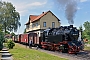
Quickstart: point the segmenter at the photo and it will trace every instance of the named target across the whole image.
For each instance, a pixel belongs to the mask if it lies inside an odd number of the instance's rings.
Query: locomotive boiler
[[[78,51],[83,50],[83,45],[81,37],[81,31],[80,31],[75,27],[72,26],[74,25],[69,25],[71,26],[61,26],[57,28],[53,28],[44,30],[42,37],[42,40],[41,45],[43,49],[54,50],[54,51],[57,50],[62,52],[75,53],[80,52]]]

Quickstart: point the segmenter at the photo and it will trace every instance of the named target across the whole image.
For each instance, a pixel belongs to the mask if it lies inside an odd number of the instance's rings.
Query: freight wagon
[[[27,33],[23,34],[15,35],[13,39],[14,41],[19,43],[29,45],[29,40],[32,40],[33,44],[33,46],[40,45],[41,42],[40,41],[38,38],[39,38],[37,35],[37,33]]]
[[[16,35],[12,37],[12,39],[14,42],[18,42],[18,35]]]

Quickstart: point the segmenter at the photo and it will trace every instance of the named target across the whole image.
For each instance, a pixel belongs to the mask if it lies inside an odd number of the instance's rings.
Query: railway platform
[[[1,52],[0,50],[1,56],[1,60],[13,60],[12,55],[11,55],[6,47],[5,46],[2,50]]]

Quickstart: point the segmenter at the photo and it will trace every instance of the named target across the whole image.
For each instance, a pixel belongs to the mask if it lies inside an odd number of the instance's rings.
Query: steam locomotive
[[[84,46],[83,44],[83,40],[81,38],[81,31],[79,31],[76,27],[72,27],[74,26],[72,25],[68,26],[61,26],[58,28],[53,28],[44,30],[42,37],[42,40],[41,45],[43,49],[53,50],[57,50],[62,52],[75,53],[80,52],[78,51],[83,50]]]
[[[84,46],[83,44],[83,40],[81,38],[81,31],[79,31],[76,27],[72,27],[74,26],[72,25],[68,26],[61,26],[57,28],[51,28],[44,30],[40,38],[37,33],[30,33],[22,34],[14,36],[13,40],[17,42],[29,45],[29,40],[32,40],[33,42],[33,46],[39,46],[40,48],[50,50],[63,52],[72,53],[76,53],[82,50],[83,50]]]

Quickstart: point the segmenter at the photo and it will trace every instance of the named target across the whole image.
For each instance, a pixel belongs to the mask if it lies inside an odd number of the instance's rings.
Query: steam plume
[[[77,2],[80,0],[57,0],[57,4],[58,2],[61,8],[62,6],[65,12],[66,19],[67,19],[69,24],[74,24],[74,20],[73,20],[76,12],[77,10]]]

